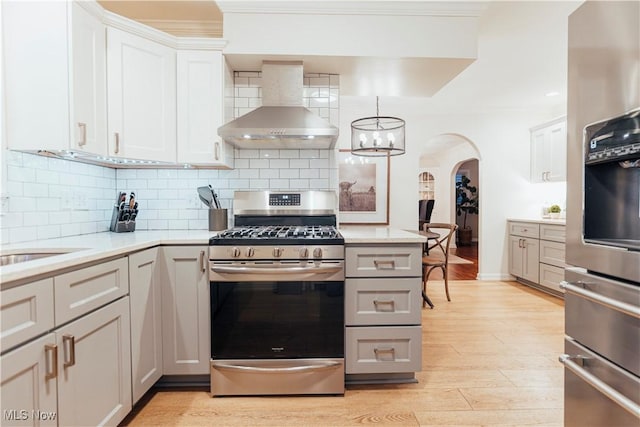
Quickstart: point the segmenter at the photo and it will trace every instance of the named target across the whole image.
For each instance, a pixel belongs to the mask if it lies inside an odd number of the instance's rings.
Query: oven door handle
[[[569,293],[572,293],[579,296],[611,309],[628,315],[636,318],[640,318],[640,309],[632,305],[585,289],[565,281],[561,281],[559,287]]]
[[[311,365],[284,367],[264,367],[240,365],[220,362],[213,362],[212,365],[216,368],[222,370],[240,371],[245,373],[252,372],[268,373],[269,374],[294,373],[311,372],[323,370],[334,369],[343,365],[339,362],[333,361],[327,361],[325,362],[318,362]]]
[[[288,274],[311,273],[333,273],[342,271],[343,267],[341,266],[325,266],[303,267],[248,267],[226,266],[212,266],[211,270],[216,273],[235,274],[244,274],[248,273],[253,274]]]

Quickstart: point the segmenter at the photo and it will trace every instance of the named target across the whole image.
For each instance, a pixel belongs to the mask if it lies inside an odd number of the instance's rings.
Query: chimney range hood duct
[[[339,133],[339,129],[302,106],[303,96],[303,67],[301,61],[264,61],[262,65],[262,106],[218,128],[218,133],[224,140],[238,148],[259,149],[329,149],[334,147]]]

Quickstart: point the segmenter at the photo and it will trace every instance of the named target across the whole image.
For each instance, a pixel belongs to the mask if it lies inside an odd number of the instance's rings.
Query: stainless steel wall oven
[[[234,198],[234,228],[222,233],[210,240],[211,334],[211,395],[328,394],[344,394],[344,240],[335,227],[335,192],[237,192]]]

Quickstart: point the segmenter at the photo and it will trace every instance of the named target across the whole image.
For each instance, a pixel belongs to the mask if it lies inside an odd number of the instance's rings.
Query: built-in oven
[[[335,193],[301,192],[239,192],[234,199],[235,227],[211,238],[209,253],[209,267],[211,311],[211,395],[344,394],[344,240],[335,227]],[[328,203],[328,212],[322,205]]]

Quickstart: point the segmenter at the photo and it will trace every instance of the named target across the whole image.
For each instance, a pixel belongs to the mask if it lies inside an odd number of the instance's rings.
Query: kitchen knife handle
[[[75,337],[69,334],[65,334],[63,337],[63,347],[64,355],[63,366],[66,368],[75,365]],[[69,343],[69,351],[70,355],[68,363],[67,361],[67,343]]]
[[[86,145],[87,140],[86,139],[87,135],[86,130],[86,123],[78,122],[78,127],[80,128],[81,134],[80,140],[78,142],[78,146],[80,147],[84,147],[82,146]]]
[[[114,154],[118,154],[119,153],[120,143],[120,137],[118,132],[116,132],[115,135],[115,145]]]
[[[220,160],[220,142],[218,142],[216,141],[214,145],[214,158],[216,161]]]
[[[57,345],[53,344],[45,344],[45,356],[48,362],[47,354],[52,354],[51,371],[48,370],[49,365],[47,362],[45,365],[45,380],[53,379],[57,377],[58,373],[58,356]]]

